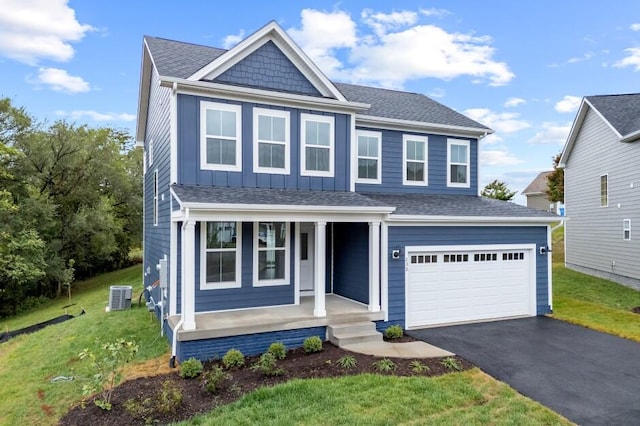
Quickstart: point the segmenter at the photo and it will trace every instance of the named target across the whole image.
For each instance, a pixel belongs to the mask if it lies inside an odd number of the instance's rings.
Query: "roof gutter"
[[[331,206],[297,205],[274,205],[252,204],[231,204],[179,202],[182,209],[201,210],[214,210],[218,212],[240,212],[238,211],[247,212],[310,212],[333,213],[350,213],[354,214],[365,213],[372,213],[389,214],[395,211],[395,207],[385,206],[381,207],[371,206],[365,206],[361,207],[355,206]]]
[[[435,123],[431,123],[416,121],[357,114],[356,119],[358,125],[365,126],[383,127],[392,130],[409,130],[454,136],[473,137],[480,139],[485,137],[489,134],[495,133],[492,129],[450,125]]]
[[[510,216],[506,217],[500,216],[459,216],[415,215],[403,215],[396,214],[389,216],[388,222],[392,222],[401,223],[414,222],[448,224],[446,223],[461,224],[485,224],[489,223],[510,224],[547,224],[557,222],[561,218],[556,216],[542,217],[518,217]]]
[[[630,133],[620,139],[621,142],[632,142],[636,140],[636,139],[640,139],[640,130],[637,130],[637,131]]]

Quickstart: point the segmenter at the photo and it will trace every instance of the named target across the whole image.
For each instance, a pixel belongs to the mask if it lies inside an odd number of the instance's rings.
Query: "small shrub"
[[[377,371],[383,373],[388,373],[393,371],[397,368],[396,367],[395,363],[391,360],[387,358],[384,358],[380,360],[373,363],[372,362],[372,367]]]
[[[242,352],[236,349],[231,349],[223,356],[222,360],[223,366],[228,369],[237,369],[243,367],[245,364],[245,358]]]
[[[462,368],[456,359],[452,357],[448,357],[442,360],[441,361],[441,365],[442,365],[446,368],[452,371],[460,371],[463,369]]]
[[[273,342],[269,347],[268,352],[273,354],[276,358],[281,360],[285,359],[286,355],[286,347],[284,343],[282,342]]]
[[[140,400],[132,398],[125,401],[124,406],[125,409],[133,418],[145,420],[145,424],[152,424],[156,422],[154,414],[159,412],[166,415],[176,413],[183,400],[182,390],[170,381],[164,381],[160,390],[155,394],[153,398],[147,398]]]
[[[306,354],[307,353],[312,353],[321,352],[323,348],[322,347],[322,343],[323,343],[320,337],[318,336],[313,336],[306,338],[303,343],[303,348]]]
[[[219,387],[219,385],[230,377],[220,366],[215,366],[210,370],[203,374],[203,385],[206,391],[212,394],[216,392]]]
[[[179,372],[180,377],[187,379],[194,378],[200,375],[203,371],[203,366],[201,361],[197,359],[193,358],[189,358],[180,364],[180,374]]]
[[[418,360],[414,360],[410,362],[409,366],[411,370],[414,374],[422,374],[429,371],[430,369],[429,367]]]
[[[338,359],[337,363],[341,368],[346,369],[351,369],[356,367],[357,363],[357,362],[356,358],[350,355],[346,355]]]
[[[257,371],[267,376],[279,376],[284,374],[284,369],[277,366],[276,362],[276,358],[271,352],[267,352],[262,354],[259,359],[251,368],[252,371]]]
[[[402,328],[398,325],[392,325],[388,327],[387,327],[384,332],[384,336],[388,339],[392,340],[394,339],[398,339],[403,337],[403,332]]]

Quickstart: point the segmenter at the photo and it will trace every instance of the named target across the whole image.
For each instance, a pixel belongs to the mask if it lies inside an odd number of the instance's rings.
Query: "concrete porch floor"
[[[300,305],[291,305],[263,308],[256,308],[232,311],[195,314],[196,330],[182,330],[178,330],[177,341],[188,341],[285,330],[315,327],[342,323],[384,320],[384,312],[369,312],[366,305],[337,296],[328,294],[325,301],[327,313],[326,317],[313,317],[314,297],[300,297]],[[181,317],[175,315],[168,318],[169,327],[173,330]]]

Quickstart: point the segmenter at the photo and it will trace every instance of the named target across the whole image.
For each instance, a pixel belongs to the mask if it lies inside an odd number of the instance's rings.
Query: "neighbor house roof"
[[[545,194],[547,190],[548,186],[548,176],[554,172],[552,171],[545,171],[538,174],[534,179],[525,189],[522,193],[524,195],[534,195]]]

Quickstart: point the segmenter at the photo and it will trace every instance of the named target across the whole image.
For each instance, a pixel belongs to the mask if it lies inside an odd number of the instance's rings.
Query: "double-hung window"
[[[627,241],[631,240],[631,219],[623,219],[623,240]]]
[[[447,149],[448,153],[447,160],[447,186],[452,187],[461,187],[470,188],[470,145],[468,140],[447,139]]]
[[[423,136],[409,135],[403,135],[403,185],[428,185],[428,138]]]
[[[254,153],[254,171],[258,172],[280,174],[289,174],[290,169],[289,142],[289,123],[290,113],[287,111],[258,108],[254,108],[253,113]]]
[[[334,117],[309,114],[302,113],[301,116],[301,175],[308,176],[315,176],[334,177]]]
[[[241,133],[241,105],[207,102],[202,101],[201,106],[201,168],[208,170],[241,171],[242,160],[241,155],[242,138]]]
[[[241,245],[241,227],[239,222],[203,222],[201,234],[202,255],[201,260],[201,289],[212,289],[240,287],[241,261],[240,249]]]
[[[290,263],[289,242],[289,222],[256,222],[254,225],[254,246],[257,252],[254,256],[254,286],[283,285],[289,284],[289,267]]]
[[[608,176],[609,175],[605,174],[600,176],[600,206],[603,207],[607,207],[608,205]]]
[[[357,182],[366,183],[381,183],[381,133],[377,132],[358,130],[357,133]]]

